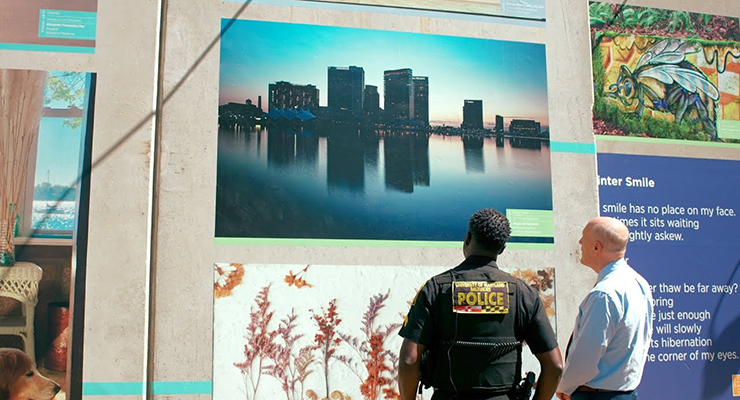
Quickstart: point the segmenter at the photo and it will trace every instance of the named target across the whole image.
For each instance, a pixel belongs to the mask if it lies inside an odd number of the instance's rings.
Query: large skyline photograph
[[[378,88],[380,104],[384,103],[384,70],[411,69],[414,76],[425,76],[429,78],[429,124],[459,126],[463,119],[463,102],[467,99],[483,100],[484,126],[494,127],[496,115],[514,118],[533,119],[546,128],[548,124],[547,81],[545,63],[545,46],[541,44],[348,28],[259,21],[238,20],[226,31],[221,40],[221,66],[219,104],[243,103],[249,98],[255,105],[260,95],[264,104],[268,99],[268,85],[284,80],[295,85],[314,85],[319,91],[319,106],[327,106],[327,71],[330,66],[343,67],[355,66],[364,69],[365,84]],[[224,19],[222,25],[229,22]]]
[[[510,209],[525,229],[512,240],[531,243],[552,243],[550,231],[552,206],[545,45],[538,44],[436,35],[245,20],[236,20],[222,36],[219,90],[219,148],[216,223],[216,237],[445,241],[462,241],[467,218],[479,208],[494,207],[504,212]]]

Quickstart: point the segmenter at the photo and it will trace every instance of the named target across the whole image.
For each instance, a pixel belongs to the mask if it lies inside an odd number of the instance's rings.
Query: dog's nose
[[[53,390],[55,394],[59,392],[61,389],[61,387],[59,385],[55,384],[54,383]]]

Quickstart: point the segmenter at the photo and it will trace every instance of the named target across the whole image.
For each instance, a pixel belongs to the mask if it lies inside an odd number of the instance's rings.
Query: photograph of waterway
[[[508,209],[552,210],[550,151],[546,139],[536,146],[518,147],[514,138],[497,139],[495,135],[449,135],[432,130],[408,131],[332,127],[327,133],[316,129],[281,127],[262,127],[258,126],[219,130],[216,208],[216,237],[446,241],[463,241],[470,215],[481,208],[492,207],[504,212]],[[552,242],[552,238],[513,237],[512,242]]]

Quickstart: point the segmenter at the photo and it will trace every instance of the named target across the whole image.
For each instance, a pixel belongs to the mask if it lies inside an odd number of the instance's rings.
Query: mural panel
[[[252,400],[266,399],[311,400],[330,398],[335,400],[364,399],[370,400],[397,399],[397,356],[402,340],[397,334],[416,291],[430,277],[451,267],[412,267],[250,264],[218,263],[214,265],[214,351],[213,400],[242,398]],[[538,290],[546,306],[551,323],[556,326],[554,268],[545,267],[538,269],[504,269],[528,283]],[[538,363],[530,351],[524,350],[524,371],[531,369]],[[432,392],[428,390],[423,393],[428,399]]]
[[[244,20],[223,20],[223,25],[230,24],[221,41],[218,171],[216,206],[216,238],[253,239],[235,242],[243,244],[268,243],[262,239],[310,239],[337,240],[344,246],[348,240],[452,243],[455,248],[464,237],[466,220],[478,209],[492,207],[507,213],[513,224],[512,244],[542,244],[552,246],[552,208],[545,45],[458,37]]]
[[[740,173],[740,161],[615,154],[598,154],[601,214],[618,218],[630,227],[629,262],[652,286],[654,307],[654,331],[642,381],[638,389],[641,399],[682,399],[727,400],[736,395],[733,390],[740,366],[738,339],[740,335],[740,315],[737,300],[740,279],[738,275],[740,247],[735,235],[739,228],[740,182],[725,178]],[[642,179],[652,182],[651,187],[636,188],[613,183],[631,180]],[[686,191],[688,181],[692,189]]]
[[[635,138],[655,138],[730,143],[740,143],[740,34],[738,30],[738,18],[734,18],[676,11],[593,2],[590,6],[595,99],[594,104],[594,134]]]
[[[15,246],[31,237],[52,241],[58,238],[72,237],[78,220],[80,175],[85,138],[91,133],[92,116],[89,108],[93,101],[94,83],[93,74],[80,72],[0,69],[0,366],[16,365],[14,359],[22,359],[37,366],[39,373],[34,383],[36,398],[64,400],[70,389],[67,385],[71,378],[80,379],[67,369],[71,346],[70,293],[74,275],[72,271],[73,249],[61,242],[59,246],[29,245]],[[28,378],[24,376],[25,370],[4,375],[0,384],[8,398],[20,398],[25,395],[17,392]]]

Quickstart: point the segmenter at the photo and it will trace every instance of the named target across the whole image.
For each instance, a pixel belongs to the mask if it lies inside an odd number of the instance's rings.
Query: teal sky
[[[82,138],[82,128],[72,129],[64,124],[64,118],[42,118],[39,130],[39,143],[37,157],[35,179],[35,186],[47,180],[47,171],[49,175],[49,180],[52,185],[59,185],[68,186],[74,184],[79,174],[81,142]]]
[[[244,103],[247,98],[257,105],[257,96],[262,95],[263,109],[266,110],[268,84],[283,80],[296,84],[313,84],[319,88],[321,106],[327,105],[327,70],[329,66],[346,67],[351,65],[364,68],[365,84],[378,86],[383,107],[383,71],[404,68],[412,68],[414,76],[429,76],[430,107],[430,123],[458,125],[462,122],[463,100],[468,99],[483,100],[484,121],[488,126],[494,123],[496,114],[509,118],[530,118],[548,126],[548,114],[545,45],[537,44],[447,36],[246,20],[238,20],[223,34],[221,42],[220,88],[219,105],[231,102]],[[222,26],[228,23],[228,19],[222,19]]]
[[[65,118],[42,118],[39,128],[39,135],[35,177],[35,186],[47,180],[47,174],[51,184],[67,186],[74,185],[80,173],[80,153],[83,136],[81,127],[74,129],[64,125]],[[48,89],[45,94],[49,101],[46,107],[60,109],[68,109],[70,105],[67,101],[52,100],[48,99]],[[60,76],[64,72],[49,71],[50,76]],[[84,84],[84,80],[79,83]]]

